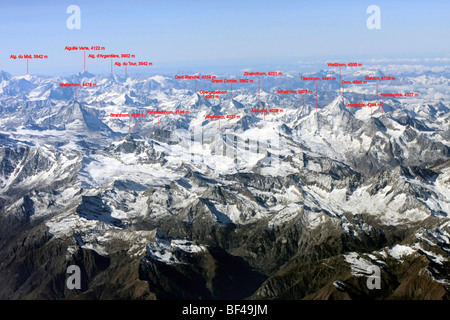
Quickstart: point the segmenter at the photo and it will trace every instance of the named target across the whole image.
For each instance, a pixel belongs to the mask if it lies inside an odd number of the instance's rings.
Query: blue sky
[[[11,54],[47,54],[50,58],[45,61],[30,61],[30,73],[49,74],[73,73],[83,70],[83,52],[66,52],[63,47],[70,45],[98,45],[107,47],[105,53],[131,53],[136,55],[136,61],[153,61],[155,71],[161,68],[181,68],[224,67],[228,65],[265,64],[287,64],[310,59],[338,60],[343,57],[357,59],[361,57],[383,58],[391,56],[400,57],[450,57],[450,1],[380,1],[376,0],[366,1],[261,1],[194,1],[190,0],[178,1],[51,1],[1,0],[0,5],[0,69],[16,74],[26,74],[26,61],[9,59]],[[66,10],[73,3],[81,8],[81,30],[69,30],[66,26],[67,15]],[[367,15],[366,10],[373,3],[381,8],[381,30],[369,30],[366,26]],[[110,61],[94,61],[87,59],[87,70],[93,72],[110,72]]]

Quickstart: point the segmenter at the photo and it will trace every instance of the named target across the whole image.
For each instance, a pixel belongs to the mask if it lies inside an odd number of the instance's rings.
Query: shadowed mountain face
[[[410,86],[422,94],[416,99],[383,99],[383,109],[374,94],[349,86],[341,97],[338,83],[328,82],[319,88],[317,111],[315,97],[283,94],[276,93],[279,88],[314,88],[295,77],[265,80],[259,97],[254,84],[234,87],[233,95],[210,99],[193,92],[185,82],[178,82],[169,77],[102,77],[87,73],[78,74],[67,80],[104,84],[79,91],[75,102],[71,89],[54,86],[56,78],[16,77],[0,72],[0,110],[3,116],[0,126],[0,299],[450,299],[450,200],[449,101],[445,77],[431,74],[429,86],[446,99],[428,97],[420,73]],[[80,266],[82,288],[70,290],[66,285],[69,265]],[[366,281],[377,271],[380,289],[370,289]],[[402,83],[390,82],[390,91],[400,90]],[[210,83],[205,83],[204,91],[221,89]],[[345,107],[363,103],[365,107]],[[322,71],[316,75],[329,76]]]

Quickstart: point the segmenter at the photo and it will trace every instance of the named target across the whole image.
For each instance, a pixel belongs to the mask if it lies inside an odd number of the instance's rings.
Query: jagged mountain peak
[[[335,99],[323,108],[319,110],[322,114],[328,114],[332,115],[335,114],[340,114],[343,112],[349,112],[347,105],[350,102],[344,97],[343,99],[341,95],[338,95]]]

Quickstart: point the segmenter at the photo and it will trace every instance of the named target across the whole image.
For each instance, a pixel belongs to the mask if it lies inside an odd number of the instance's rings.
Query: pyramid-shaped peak
[[[74,100],[71,104],[71,107],[76,108],[77,108],[81,109],[83,105],[78,100]]]
[[[346,106],[350,103],[349,102],[346,98],[342,98],[342,96],[338,95],[334,100],[329,103],[323,108],[318,110],[320,115],[330,115],[334,116],[343,114],[344,113],[350,113],[350,109]]]
[[[131,134],[127,134],[126,136],[121,139],[121,141],[131,142],[135,142],[135,141]]]

